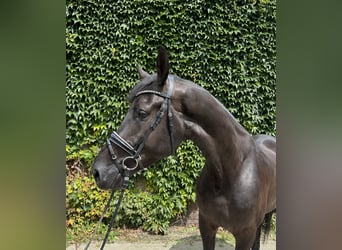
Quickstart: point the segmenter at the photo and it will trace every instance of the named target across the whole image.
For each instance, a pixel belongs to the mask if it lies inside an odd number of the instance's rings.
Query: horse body
[[[228,230],[236,237],[236,250],[259,249],[259,245],[261,226],[265,216],[275,210],[276,142],[275,137],[264,135],[251,136],[225,108],[222,104],[204,89],[189,81],[174,76],[174,86],[172,90],[172,101],[171,112],[173,133],[169,133],[169,137],[164,135],[168,130],[166,114],[162,117],[160,123],[144,142],[139,160],[146,166],[169,155],[173,152],[173,143],[177,148],[183,140],[190,139],[199,147],[205,157],[206,162],[197,183],[197,201],[199,208],[199,224],[204,250],[211,250],[215,248],[215,236],[219,225]],[[158,72],[155,76],[139,70],[142,80],[130,93],[131,106],[119,129],[119,134],[130,145],[140,147],[143,136],[162,109],[164,95],[156,91],[163,93],[169,92],[171,83],[168,79],[168,59],[166,50],[160,49],[158,57]],[[98,186],[104,189],[118,189],[121,184],[122,174],[119,167],[113,166],[122,164],[120,160],[114,165],[106,146],[101,149],[94,163],[94,176]],[[124,159],[125,153],[114,144],[119,159]]]
[[[231,232],[237,237],[243,232],[250,231],[254,236],[266,213],[273,211],[275,207],[275,137],[265,135],[251,136],[220,103],[206,91],[198,87],[187,84],[181,87],[183,95],[181,99],[186,100],[189,105],[182,111],[186,130],[186,138],[194,141],[196,145],[200,148],[206,159],[206,163],[197,183],[197,200],[200,216],[200,227],[205,228],[204,236],[211,230],[213,235],[220,225]],[[214,240],[203,238],[203,245]]]

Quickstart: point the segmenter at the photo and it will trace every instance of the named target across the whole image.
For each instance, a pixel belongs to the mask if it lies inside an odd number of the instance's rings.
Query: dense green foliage
[[[67,60],[66,77],[66,136],[68,161],[80,159],[86,170],[97,151],[110,131],[117,129],[128,109],[126,98],[128,91],[138,82],[137,65],[150,72],[155,70],[157,50],[159,44],[165,45],[170,55],[170,72],[183,78],[191,80],[205,88],[223,103],[248,131],[253,134],[262,133],[275,134],[275,83],[276,77],[275,62],[276,0],[264,1],[213,1],[195,0],[189,1],[167,0],[122,0],[118,1],[94,0],[66,0],[66,56]],[[204,161],[198,150],[192,143],[186,142],[177,151],[177,155],[160,162],[142,176],[138,177],[144,184],[144,188],[134,188],[132,184],[123,203],[118,223],[134,227],[141,226],[146,229],[157,232],[163,232],[170,222],[185,211],[188,204],[194,200],[194,185]],[[67,185],[71,185],[74,189],[67,188],[67,219],[81,217],[91,221],[97,219],[99,212],[90,209],[100,209],[100,193],[87,185],[92,181],[82,177],[83,184],[75,184],[79,180],[67,178]],[[86,198],[76,196],[84,187],[88,187]]]

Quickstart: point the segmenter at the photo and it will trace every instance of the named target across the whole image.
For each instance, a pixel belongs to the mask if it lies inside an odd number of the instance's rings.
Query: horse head
[[[160,46],[158,51],[157,64],[157,74],[150,74],[141,69],[138,70],[141,78],[140,82],[130,91],[128,98],[130,105],[129,109],[117,132],[113,132],[94,160],[93,169],[93,174],[97,185],[102,189],[108,189],[117,190],[123,183],[124,177],[128,177],[136,172],[173,153],[182,140],[182,124],[177,112],[174,108],[174,100],[173,96],[175,89],[173,76],[169,76],[169,63],[167,51],[164,47]]]

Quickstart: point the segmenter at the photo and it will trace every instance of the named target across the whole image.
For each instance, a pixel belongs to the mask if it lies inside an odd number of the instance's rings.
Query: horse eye
[[[138,112],[138,118],[141,120],[145,119],[148,115],[149,114],[145,111],[141,109],[139,109]]]

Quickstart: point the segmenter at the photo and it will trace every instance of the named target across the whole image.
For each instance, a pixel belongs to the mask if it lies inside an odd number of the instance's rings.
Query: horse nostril
[[[97,180],[98,180],[100,176],[99,171],[96,169],[93,170],[93,175],[96,181]]]

